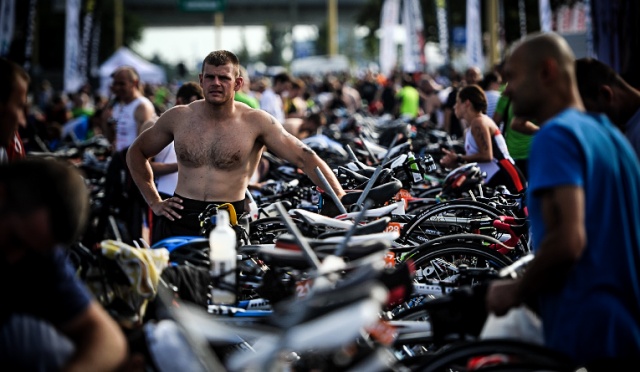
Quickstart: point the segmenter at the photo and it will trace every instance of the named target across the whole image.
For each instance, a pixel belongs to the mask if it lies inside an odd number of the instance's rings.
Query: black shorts
[[[238,217],[244,212],[244,199],[239,201],[231,202],[203,201],[185,198],[179,195],[174,193],[174,196],[179,197],[182,201],[183,209],[178,212],[183,217],[172,221],[163,216],[155,216],[155,222],[153,226],[152,241],[155,243],[165,238],[177,236],[202,236],[201,231],[201,226],[199,216],[209,206],[213,204],[218,205],[229,203],[233,205]]]

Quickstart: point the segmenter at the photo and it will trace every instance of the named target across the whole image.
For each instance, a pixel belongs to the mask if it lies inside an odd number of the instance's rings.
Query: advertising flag
[[[482,50],[482,38],[480,14],[480,0],[466,0],[466,7],[467,12],[466,17],[466,52],[468,61],[468,65],[480,68],[482,70],[484,67],[484,60]]]
[[[15,0],[0,0],[0,56],[6,56],[9,52],[9,51],[13,37],[15,21]]]
[[[418,0],[403,0],[403,6],[402,21],[406,34],[406,38],[403,50],[403,70],[406,72],[423,72],[425,64],[424,44],[422,12]]]
[[[438,31],[439,45],[440,51],[444,59],[445,65],[449,65],[449,35],[447,19],[446,3],[445,0],[436,0],[436,12]]]
[[[84,84],[84,79],[80,72],[79,66],[80,56],[79,21],[80,11],[81,5],[80,0],[66,0],[66,19],[64,72],[64,91],[68,93],[77,91]]]
[[[29,10],[28,14],[27,35],[25,46],[25,59],[24,66],[25,70],[30,71],[31,67],[33,52],[33,42],[34,38],[37,8],[37,0],[30,0]]]
[[[385,0],[383,5],[381,17],[380,54],[379,58],[380,72],[385,76],[389,76],[396,64],[397,60],[397,49],[394,37],[396,27],[397,27],[399,19],[399,14],[400,0]]]
[[[552,32],[552,14],[549,0],[539,0],[539,7],[540,27],[541,32]]]

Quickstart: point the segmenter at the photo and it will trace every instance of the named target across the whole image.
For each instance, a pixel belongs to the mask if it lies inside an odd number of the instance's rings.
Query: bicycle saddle
[[[392,199],[395,194],[402,188],[402,183],[398,180],[394,180],[378,186],[372,187],[367,195],[367,199],[371,199],[375,205],[381,205]],[[344,195],[341,200],[342,204],[346,206],[354,204],[358,201],[363,191],[351,191]]]

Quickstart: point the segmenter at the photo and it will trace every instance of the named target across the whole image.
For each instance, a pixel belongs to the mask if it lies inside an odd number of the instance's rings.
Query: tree
[[[259,59],[267,65],[275,66],[283,64],[282,52],[284,48],[284,37],[287,31],[282,27],[269,23],[265,25],[266,29],[266,43],[263,47],[263,51]]]
[[[246,66],[247,63],[251,61],[251,56],[247,48],[246,35],[245,31],[246,30],[242,29],[241,36],[241,43],[240,50],[236,53],[241,63],[242,64]]]

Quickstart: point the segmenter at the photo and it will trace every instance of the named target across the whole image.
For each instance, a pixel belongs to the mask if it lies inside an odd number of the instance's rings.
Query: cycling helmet
[[[486,176],[486,173],[481,171],[477,163],[473,162],[461,166],[451,171],[445,178],[443,182],[441,195],[451,197],[459,196],[464,192],[471,190],[481,184]]]

